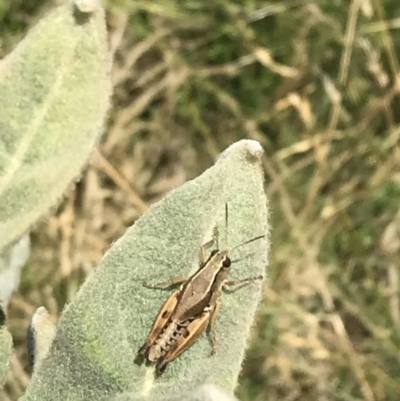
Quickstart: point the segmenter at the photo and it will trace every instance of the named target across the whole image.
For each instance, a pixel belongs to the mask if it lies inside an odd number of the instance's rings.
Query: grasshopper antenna
[[[260,235],[262,236],[258,236],[242,243],[232,248],[230,251],[231,252],[236,249],[240,247],[256,241],[258,240],[266,237],[266,235]]]

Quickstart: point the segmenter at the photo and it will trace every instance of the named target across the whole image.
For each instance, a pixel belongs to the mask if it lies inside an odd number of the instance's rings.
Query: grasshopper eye
[[[223,267],[227,268],[231,266],[231,261],[229,257],[226,257],[222,263]]]

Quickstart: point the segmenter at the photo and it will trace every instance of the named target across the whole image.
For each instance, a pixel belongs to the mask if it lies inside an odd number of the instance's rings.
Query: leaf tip
[[[46,308],[42,306],[37,309],[31,320],[28,330],[27,340],[29,361],[31,366],[37,368],[38,364],[42,361],[47,354],[56,332],[56,326],[51,322],[49,314]]]
[[[101,3],[100,0],[74,0],[73,2],[80,12],[85,13],[91,13],[95,11],[101,7]]]
[[[260,161],[264,152],[263,148],[259,142],[255,140],[244,139],[237,142],[228,147],[220,156],[218,160],[219,161],[226,158],[227,156],[232,154],[239,153],[243,154],[249,158]]]

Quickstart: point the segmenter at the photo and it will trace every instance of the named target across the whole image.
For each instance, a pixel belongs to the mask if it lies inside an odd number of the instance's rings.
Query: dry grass
[[[9,327],[14,337],[16,350],[3,400],[17,400],[29,381],[24,335],[32,312],[44,304],[56,318],[111,243],[153,203],[172,189],[204,171],[227,145],[241,138],[257,139],[265,148],[266,191],[270,200],[271,220],[273,226],[270,277],[238,391],[239,399],[264,401],[396,400],[400,394],[399,275],[400,214],[399,207],[399,134],[400,76],[397,55],[400,51],[399,10],[396,0],[354,0],[349,3],[327,1],[275,1],[249,0],[125,2],[109,3],[110,44],[115,57],[113,76],[115,88],[109,127],[81,180],[55,212],[33,229],[33,254],[23,273],[23,283],[11,302]],[[26,3],[17,1],[5,11],[11,33],[31,19]]]

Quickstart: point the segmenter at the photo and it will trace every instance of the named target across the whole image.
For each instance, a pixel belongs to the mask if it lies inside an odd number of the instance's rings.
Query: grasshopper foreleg
[[[143,285],[148,288],[166,288],[170,287],[174,285],[181,284],[185,282],[189,279],[189,276],[180,276],[171,279],[167,281],[153,284],[149,284],[145,283]]]

